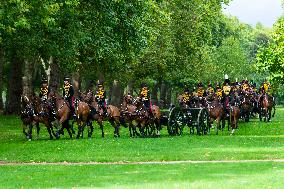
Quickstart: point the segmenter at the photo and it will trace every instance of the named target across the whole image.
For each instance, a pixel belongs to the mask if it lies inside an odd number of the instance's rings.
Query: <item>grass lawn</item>
[[[58,140],[48,140],[48,133],[42,124],[40,138],[32,141],[27,141],[22,133],[20,118],[12,116],[0,116],[0,161],[5,162],[109,162],[165,161],[186,160],[254,160],[284,159],[284,108],[277,108],[276,117],[269,123],[262,123],[255,119],[248,123],[240,123],[239,129],[234,136],[229,136],[228,131],[219,132],[218,137],[213,133],[207,136],[189,135],[189,131],[186,127],[184,136],[174,137],[169,137],[164,127],[161,138],[129,138],[128,128],[121,128],[121,138],[113,138],[113,129],[109,124],[105,124],[105,139],[101,138],[100,131],[97,125],[92,139],[70,140],[66,135]],[[162,165],[77,165],[0,165],[0,188],[63,188],[100,187],[123,188],[140,188],[144,187],[151,188],[208,188],[282,188],[284,173],[284,163],[267,162],[248,163],[213,163]]]

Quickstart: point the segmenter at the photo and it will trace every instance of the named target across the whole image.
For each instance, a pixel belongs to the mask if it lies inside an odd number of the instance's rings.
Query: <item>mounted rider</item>
[[[211,82],[209,82],[207,86],[206,92],[206,96],[213,95],[214,93],[214,89]]]
[[[223,92],[222,97],[223,95],[223,100],[222,98],[224,110],[227,116],[229,116],[230,108],[229,104],[230,100],[231,91],[231,87],[229,78],[227,74],[225,74],[225,78],[222,88]]]
[[[43,77],[42,79],[41,86],[39,94],[39,96],[41,99],[41,101],[45,103],[47,101],[49,90],[48,86],[48,82],[47,78]]]
[[[143,104],[146,108],[149,113],[152,114],[151,108],[150,105],[149,91],[147,85],[144,83],[142,83],[141,86],[140,94],[139,97],[140,97]]]
[[[104,88],[103,83],[101,83],[99,82],[97,86],[97,88],[95,96],[96,100],[98,104],[99,109],[102,109],[103,110],[103,114],[104,116],[108,116],[106,105],[106,92]]]
[[[64,77],[63,92],[63,97],[68,103],[71,113],[72,114],[75,119],[76,117],[74,105],[74,89],[72,85],[71,86],[70,78],[68,77]]]
[[[201,82],[200,81],[197,85],[197,96],[200,98],[204,98],[202,97],[206,96],[203,83]]]
[[[188,105],[189,106],[191,96],[190,92],[188,88],[185,88],[183,93],[182,96],[182,105]]]
[[[222,99],[223,93],[223,91],[221,87],[219,81],[216,85],[216,93],[214,94],[216,94],[218,98]]]

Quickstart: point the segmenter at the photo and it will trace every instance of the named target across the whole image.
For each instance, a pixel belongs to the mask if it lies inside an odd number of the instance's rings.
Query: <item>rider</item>
[[[48,82],[47,78],[43,78],[42,81],[40,90],[39,94],[39,98],[40,97],[42,102],[46,102],[48,95],[49,90],[48,86]]]
[[[96,94],[95,96],[98,103],[99,108],[103,110],[103,115],[106,116],[108,115],[106,105],[106,93],[104,89],[103,83],[98,83],[97,87]]]
[[[144,83],[141,84],[140,96],[139,96],[141,99],[144,105],[150,114],[152,114],[150,106],[149,93],[149,91],[147,85]]]
[[[185,87],[184,92],[182,95],[182,104],[187,105],[189,105],[190,100],[191,96],[190,92],[188,88],[186,88]]]
[[[64,80],[63,91],[63,95],[64,99],[68,102],[70,109],[71,112],[74,118],[76,118],[75,110],[73,105],[74,99],[74,89],[70,82],[70,78],[69,77],[65,77]]]
[[[221,87],[219,81],[216,85],[216,93],[217,97],[222,98],[223,94],[223,91]]]
[[[205,96],[205,91],[203,87],[204,87],[204,86],[202,82],[199,82],[197,85],[197,95],[200,99],[201,98]]]
[[[209,82],[206,90],[206,94],[207,96],[210,95],[214,94],[214,88],[212,86],[211,82]]]
[[[227,100],[229,101],[226,100],[229,96],[230,98],[231,90],[230,81],[227,74],[226,73],[225,78],[222,88],[223,92],[223,104],[224,110],[227,116],[229,116],[229,110],[230,112],[229,106],[229,102],[230,99]]]

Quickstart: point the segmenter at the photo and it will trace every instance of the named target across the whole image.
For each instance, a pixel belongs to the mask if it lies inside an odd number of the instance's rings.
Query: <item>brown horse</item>
[[[152,110],[148,110],[147,109],[144,105],[141,99],[141,98],[138,97],[134,102],[134,105],[138,108],[136,109],[137,113],[137,117],[136,115],[135,121],[137,122],[140,129],[140,131],[143,137],[146,134],[150,135],[154,134],[156,136],[160,136],[161,125],[160,122],[161,114],[160,109],[158,106],[154,105],[150,107],[151,109]],[[145,134],[145,130],[146,128],[146,132]],[[149,111],[150,111],[152,112],[150,113]]]
[[[264,120],[265,122],[269,122],[271,118],[272,108],[274,108],[274,110],[273,117],[275,113],[275,109],[273,97],[269,95],[266,93],[264,93],[260,98],[260,103],[259,118],[261,122],[262,120],[262,116],[264,116]]]
[[[33,95],[33,102],[35,110],[33,118],[37,126],[40,124],[38,123],[42,123],[45,125],[50,136],[50,140],[51,138],[52,140],[54,135],[57,138],[59,138],[59,135],[54,132],[53,127],[51,123],[54,119],[51,112],[51,107],[46,103],[48,102],[42,102],[39,96]],[[38,127],[38,131],[39,133],[39,129]],[[53,137],[52,135],[53,133]]]
[[[90,116],[91,109],[89,105],[85,102],[81,101],[77,99],[76,98],[75,105],[76,109],[75,107],[76,120],[78,127],[78,131],[77,138],[80,138],[80,135],[83,139],[83,134],[84,128],[87,124],[89,127],[88,132],[88,136],[90,139],[92,132],[92,128],[89,126]]]
[[[252,105],[251,103],[250,94],[248,93],[243,92],[240,97],[241,98],[241,102],[240,109],[241,117],[243,118],[245,122],[249,122],[251,110]]]
[[[34,120],[33,121],[34,111],[33,102],[26,96],[21,96],[21,116],[23,132],[28,140],[31,140],[32,138],[32,131]],[[37,133],[39,133],[39,127],[37,124]]]
[[[49,105],[53,108],[55,113],[57,114],[55,116],[58,121],[59,121],[59,125],[63,125],[62,126],[57,132],[57,135],[62,134],[63,134],[64,127],[65,128],[66,128],[71,139],[72,137],[71,128],[69,124],[69,122],[71,115],[71,111],[68,102],[63,99],[55,90],[51,90],[48,95],[48,101]]]
[[[82,100],[86,102],[91,108],[91,114],[90,116],[91,120],[95,120],[99,125],[102,133],[102,137],[104,137],[103,121],[109,121],[114,128],[114,137],[120,137],[119,131],[120,123],[120,113],[119,109],[115,106],[111,105],[109,105],[106,107],[107,111],[107,116],[103,115],[103,111],[99,106],[97,102],[97,100],[91,91],[88,92],[84,94],[83,92],[81,95]],[[93,126],[91,125],[90,124],[91,131],[90,135],[91,135],[93,130]]]
[[[231,130],[231,135],[234,134],[236,128],[237,129],[238,127],[238,121],[240,117],[240,108],[237,106],[231,106],[230,114],[231,126],[232,132]]]
[[[223,121],[221,122],[225,121],[225,114],[221,100],[217,95],[213,94],[214,95],[208,95],[210,96],[206,97],[207,107],[209,114],[210,119],[209,124],[210,122],[210,127],[212,127],[213,122],[216,121],[216,124],[215,131],[218,136],[218,131],[220,128],[220,122]]]
[[[136,125],[133,124],[133,122],[135,119],[137,115],[137,107],[133,105],[133,97],[130,95],[124,95],[123,97],[123,101],[120,110],[121,114],[120,121],[123,126],[127,127],[127,123],[128,124],[130,137],[140,136],[136,129]]]

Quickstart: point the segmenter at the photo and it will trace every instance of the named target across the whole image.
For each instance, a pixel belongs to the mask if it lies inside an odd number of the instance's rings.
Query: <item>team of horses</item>
[[[245,122],[249,122],[250,118],[259,115],[259,120],[262,121],[269,122],[275,114],[275,104],[274,97],[266,93],[259,94],[255,92],[251,91],[237,90],[232,90],[231,94],[220,97],[215,93],[211,93],[203,97],[199,97],[195,96],[190,99],[188,106],[194,108],[198,107],[207,108],[209,115],[209,128],[213,128],[213,122],[215,121],[216,124],[215,131],[217,135],[219,130],[224,130],[226,121],[227,121],[228,125],[228,131],[232,130],[230,131],[233,135],[238,126],[239,119],[243,119]],[[179,97],[179,101],[181,106],[185,105],[182,101],[181,97]]]
[[[130,95],[125,95],[123,98],[123,102],[121,106],[117,107],[113,105],[107,105],[106,108],[107,114],[104,114],[103,110],[99,105],[97,97],[93,93],[92,91],[87,91],[80,94],[74,101],[75,113],[75,118],[71,112],[71,107],[69,107],[69,103],[55,90],[51,90],[48,94],[48,98],[44,101],[34,94],[30,96],[21,96],[21,118],[23,125],[23,132],[28,140],[32,139],[32,134],[33,126],[36,125],[37,136],[40,130],[39,123],[44,124],[50,136],[50,139],[57,138],[64,134],[64,129],[66,129],[71,139],[75,133],[73,126],[75,122],[78,126],[76,138],[83,138],[84,128],[88,127],[88,137],[91,137],[94,129],[93,122],[94,121],[100,126],[102,138],[104,135],[104,130],[103,121],[107,121],[114,127],[114,137],[120,137],[120,126],[129,127],[130,137],[143,136],[160,136],[161,124],[160,125],[161,112],[158,106],[154,105],[149,109],[146,108],[140,98],[134,98]],[[72,120],[72,124],[68,123]]]
[[[30,96],[21,96],[22,108],[21,118],[23,125],[23,132],[27,139],[32,139],[32,132],[34,124],[38,136],[40,130],[39,123],[44,124],[49,134],[50,139],[57,138],[64,134],[64,129],[66,129],[71,139],[76,134],[73,126],[75,122],[78,126],[76,138],[83,138],[84,130],[86,126],[88,129],[88,137],[91,138],[94,130],[93,123],[94,121],[100,126],[102,138],[104,136],[104,130],[103,121],[108,121],[114,129],[114,137],[120,137],[120,126],[128,127],[130,137],[144,136],[160,136],[163,122],[167,125],[167,120],[163,121],[164,117],[161,113],[160,108],[153,104],[150,109],[147,109],[139,97],[135,98],[130,95],[124,95],[121,106],[117,107],[112,105],[106,105],[107,115],[98,104],[98,100],[92,91],[82,92],[75,100],[75,113],[76,117],[73,117],[69,103],[55,90],[51,90],[48,94],[48,98],[44,101],[34,94]],[[228,130],[233,134],[238,127],[239,119],[243,119],[246,123],[252,117],[259,115],[259,119],[268,122],[275,113],[275,105],[274,98],[270,95],[266,93],[259,94],[242,91],[232,90],[231,94],[220,98],[214,92],[203,97],[192,96],[188,104],[185,105],[191,108],[206,108],[209,113],[209,128],[213,128],[213,122],[215,122],[215,131],[217,135],[219,130],[224,130],[226,121],[228,124]],[[185,106],[180,95],[177,99],[181,106]],[[72,124],[68,123],[72,120]]]

